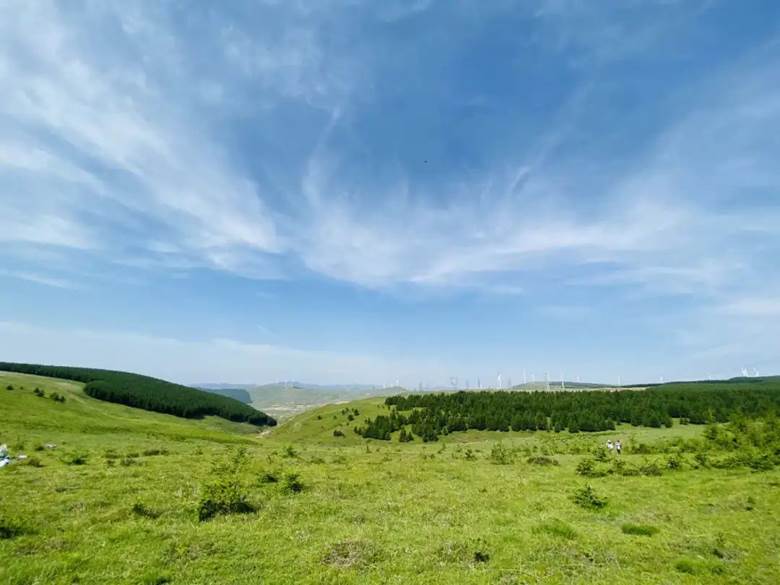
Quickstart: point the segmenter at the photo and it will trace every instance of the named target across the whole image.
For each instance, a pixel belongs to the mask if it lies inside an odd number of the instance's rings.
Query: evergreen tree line
[[[84,391],[91,397],[147,410],[188,418],[200,418],[207,415],[213,415],[237,422],[245,422],[258,426],[275,426],[277,421],[268,415],[232,398],[146,376],[117,371],[60,366],[54,366],[0,362],[0,371],[9,371],[77,381],[85,384]]]
[[[435,441],[441,435],[470,429],[500,431],[543,430],[577,432],[591,432],[612,430],[620,423],[651,427],[672,426],[674,418],[683,424],[704,424],[710,422],[727,422],[734,414],[752,418],[780,413],[780,379],[767,379],[759,382],[725,383],[721,384],[679,383],[657,386],[646,390],[525,392],[499,391],[465,392],[403,395],[388,397],[385,401],[391,413],[367,420],[364,426],[354,429],[362,437],[389,440],[393,432],[404,429],[404,442],[416,435],[424,441]],[[411,437],[407,436],[407,428],[410,424]]]

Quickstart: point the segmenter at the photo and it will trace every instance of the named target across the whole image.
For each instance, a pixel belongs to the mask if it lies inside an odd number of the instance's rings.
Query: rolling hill
[[[84,392],[95,398],[152,411],[165,413],[187,418],[198,418],[209,415],[214,415],[236,422],[247,422],[256,426],[275,425],[277,421],[268,415],[232,398],[146,376],[124,372],[108,370],[5,362],[0,362],[0,371],[17,372],[77,381],[84,383]]]

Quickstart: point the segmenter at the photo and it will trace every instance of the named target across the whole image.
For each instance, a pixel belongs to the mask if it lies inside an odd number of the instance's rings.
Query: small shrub
[[[675,455],[671,455],[666,462],[666,468],[672,470],[679,470],[683,468],[683,464],[682,459]]]
[[[601,477],[607,474],[604,471],[596,467],[596,462],[592,459],[586,458],[579,462],[576,468],[576,473],[583,476],[588,477]]]
[[[11,391],[15,390],[14,389],[14,386],[10,384],[6,386],[6,390]]]
[[[606,498],[597,495],[590,484],[586,484],[586,485],[576,490],[573,495],[573,501],[582,508],[594,510],[598,510],[604,508],[607,504]]]
[[[628,523],[622,525],[621,529],[624,534],[644,536],[652,536],[659,532],[658,528],[653,526],[648,525],[634,524]]]
[[[639,467],[639,471],[642,475],[649,476],[662,476],[662,470],[656,461],[644,461]]]
[[[246,449],[239,449],[224,463],[215,466],[212,471],[213,479],[202,488],[201,496],[197,508],[198,520],[204,521],[212,518],[217,515],[228,514],[250,513],[256,510],[249,502],[239,475],[246,462]]]
[[[269,484],[278,482],[278,475],[273,472],[265,472],[260,475],[259,480],[261,484]]]
[[[50,395],[50,398],[56,402],[60,403],[64,403],[66,399],[65,398],[64,396],[56,392],[55,392]]]
[[[284,449],[282,453],[282,456],[286,458],[295,458],[298,456],[298,452],[295,450],[293,446],[289,445],[284,448]]]
[[[603,462],[607,462],[609,459],[609,455],[607,449],[603,447],[600,447],[593,450],[593,457],[596,461]]]
[[[710,463],[708,453],[701,451],[699,451],[694,454],[694,459],[698,467],[705,468],[709,467]]]
[[[616,458],[612,462],[612,466],[609,472],[616,475],[625,476],[635,476],[640,475],[640,471],[635,467],[626,463],[624,459]]]
[[[295,473],[290,473],[285,476],[284,481],[282,485],[282,489],[285,493],[294,494],[301,493],[304,489],[304,485],[301,480],[299,474]]]
[[[166,455],[169,453],[168,450],[164,449],[152,448],[154,449],[148,449],[143,451],[142,454],[144,456],[151,456]]]
[[[336,437],[345,437],[345,434],[339,429],[335,429],[333,432],[333,436]]]
[[[38,397],[45,397],[45,392],[39,388],[35,388],[33,392],[34,395]]]
[[[464,458],[469,461],[473,461],[476,460],[476,455],[472,449],[467,447],[464,453]]]
[[[500,442],[493,444],[489,458],[492,463],[500,465],[506,465],[512,462],[511,452]]]
[[[139,461],[134,457],[126,456],[128,457],[123,457],[120,461],[120,465],[123,466],[127,467],[135,465],[139,465]]]
[[[152,519],[158,518],[161,514],[160,512],[150,508],[141,502],[135,502],[131,508],[131,512],[136,516]]]
[[[168,573],[162,572],[153,569],[151,570],[147,570],[141,577],[140,585],[165,585],[171,582],[171,577]]]
[[[700,569],[700,564],[694,560],[687,558],[682,558],[675,563],[675,569],[679,572],[687,574],[695,575]]]
[[[490,559],[490,554],[484,551],[478,550],[474,552],[473,559],[475,563],[487,563]]]
[[[768,454],[762,454],[760,455],[756,455],[749,457],[746,462],[748,467],[754,471],[760,472],[763,471],[768,471],[774,469],[774,463],[771,458]]]
[[[246,495],[243,491],[241,483],[235,478],[218,478],[205,486],[198,504],[197,512],[199,521],[204,521],[221,514],[231,514],[250,513],[255,511],[254,507],[249,503]]]
[[[0,516],[0,540],[11,539],[25,534],[27,530],[23,524],[18,520],[14,518]]]

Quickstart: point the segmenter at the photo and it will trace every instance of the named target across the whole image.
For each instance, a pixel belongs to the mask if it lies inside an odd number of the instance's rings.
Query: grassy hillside
[[[97,369],[17,363],[0,362],[0,371],[17,372],[72,380],[85,383],[84,391],[92,397],[152,411],[165,413],[188,418],[198,418],[209,415],[214,415],[236,422],[246,422],[259,426],[277,424],[273,418],[235,399],[146,376],[125,372]]]
[[[379,395],[387,395],[382,389],[369,387],[364,385],[346,386],[324,386],[296,383],[290,384],[276,383],[253,387],[248,389],[251,396],[251,403],[254,407],[267,412],[279,420],[287,419],[300,413],[325,404],[338,403]]]
[[[243,388],[215,387],[198,387],[198,388],[210,393],[228,397],[246,404],[252,404],[252,397],[247,389]]]
[[[386,409],[378,399],[318,408],[267,431],[213,417],[193,421],[92,399],[77,382],[0,373],[0,443],[8,443],[13,456],[23,452],[37,461],[21,460],[0,470],[0,584],[48,584],[320,584],[495,584],[778,583],[780,574],[776,553],[780,538],[780,469],[735,456],[752,453],[745,436],[775,437],[770,426],[730,429],[728,425],[678,426],[668,429],[628,428],[593,434],[470,431],[451,435],[434,444],[386,442],[362,439],[353,433],[333,438],[333,431]],[[235,495],[243,513],[219,514],[205,521],[197,521],[204,503]],[[599,451],[606,438],[622,438],[627,450],[620,460]],[[65,397],[64,403],[49,398],[55,392]],[[47,396],[34,395],[36,386]]]

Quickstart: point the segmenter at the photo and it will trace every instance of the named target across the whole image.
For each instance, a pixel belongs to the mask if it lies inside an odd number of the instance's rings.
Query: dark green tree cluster
[[[709,422],[726,422],[736,414],[751,418],[769,416],[780,412],[780,378],[719,383],[679,383],[656,386],[646,390],[551,392],[465,392],[403,395],[388,397],[385,402],[391,409],[389,414],[367,420],[356,432],[364,437],[389,440],[392,433],[410,425],[412,433],[427,441],[435,441],[440,435],[472,429],[497,431],[546,430],[577,432],[595,432],[615,429],[617,423],[651,427],[672,426],[674,418],[688,424],[703,424]]]
[[[188,418],[200,418],[207,415],[215,415],[232,421],[248,423],[259,426],[274,426],[277,421],[268,415],[234,399],[154,378],[130,373],[108,370],[0,362],[0,371],[10,371],[77,381],[85,384],[84,390],[86,394],[95,398],[143,409]]]

